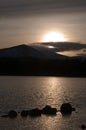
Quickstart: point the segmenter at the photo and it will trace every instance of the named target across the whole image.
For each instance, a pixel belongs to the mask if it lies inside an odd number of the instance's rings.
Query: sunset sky
[[[42,42],[45,35],[50,32],[57,32],[64,35],[64,36],[67,41],[71,41],[83,43],[86,43],[86,0],[0,0],[0,48],[8,47],[24,43]]]

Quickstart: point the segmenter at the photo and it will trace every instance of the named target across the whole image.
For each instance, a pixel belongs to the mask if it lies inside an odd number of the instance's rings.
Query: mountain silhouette
[[[27,45],[21,44],[23,45],[20,45],[8,48],[2,49],[0,49],[0,58],[19,58],[30,57],[44,59],[64,59],[68,57],[66,56],[64,56],[53,52],[47,49],[48,50],[42,50],[32,47],[34,46]]]

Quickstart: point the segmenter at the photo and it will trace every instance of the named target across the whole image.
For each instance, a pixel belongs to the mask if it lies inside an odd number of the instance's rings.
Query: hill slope
[[[61,59],[59,58],[64,59],[68,57],[58,54],[57,54],[53,52],[48,49],[47,50],[45,49],[40,49],[42,48],[38,49],[38,47],[34,48],[33,46],[24,45],[20,45],[18,46],[17,46],[9,48],[4,49],[0,49],[0,58],[18,58],[22,57],[20,58],[29,57],[38,58],[42,59],[40,58],[45,59]]]

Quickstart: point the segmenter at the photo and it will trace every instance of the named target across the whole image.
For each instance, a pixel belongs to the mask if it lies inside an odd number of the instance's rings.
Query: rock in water
[[[60,110],[63,116],[64,115],[70,115],[72,113],[73,109],[70,103],[65,103],[61,105]]]
[[[38,109],[38,108],[34,108],[36,109],[29,110],[28,114],[30,115],[28,116],[34,117],[41,116],[41,110]]]
[[[86,127],[83,123],[81,126],[81,127],[83,130],[86,129]]]
[[[41,110],[42,112],[42,114],[51,115],[56,115],[57,109],[55,108],[50,107],[52,106],[47,105]]]
[[[28,110],[23,110],[21,113],[22,118],[23,117],[27,117],[29,112]]]
[[[17,116],[17,112],[13,110],[11,110],[10,112],[9,110],[8,117],[12,118],[16,118]]]

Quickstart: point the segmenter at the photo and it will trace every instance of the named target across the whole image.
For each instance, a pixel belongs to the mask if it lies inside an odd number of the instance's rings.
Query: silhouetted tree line
[[[54,60],[38,59],[33,58],[29,57],[31,58],[1,58],[0,61],[0,75],[18,75],[23,76],[21,75],[37,76],[63,76],[80,77],[86,77],[86,61],[81,61],[77,59],[70,59],[72,58],[65,60]]]

